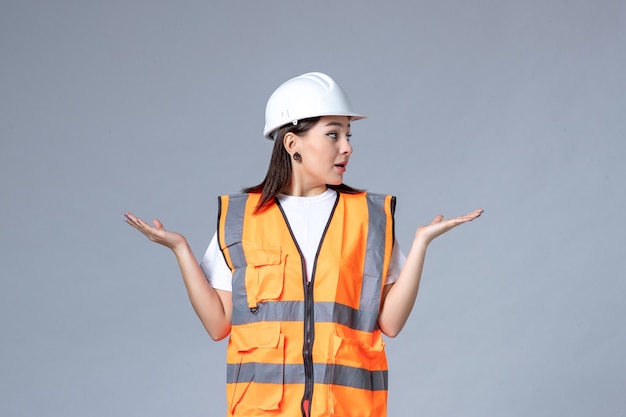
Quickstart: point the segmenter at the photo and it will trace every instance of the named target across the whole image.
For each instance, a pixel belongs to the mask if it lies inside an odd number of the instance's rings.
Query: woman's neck
[[[301,184],[297,184],[292,181],[283,192],[283,194],[292,196],[301,197],[311,197],[319,195],[325,192],[328,188],[325,184],[313,187],[306,187]]]

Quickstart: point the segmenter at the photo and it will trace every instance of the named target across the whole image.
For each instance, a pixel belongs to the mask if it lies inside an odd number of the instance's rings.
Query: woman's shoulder
[[[252,202],[256,207],[261,197],[261,193],[252,193],[238,192],[240,193],[227,194],[223,194],[218,197],[219,204],[222,205],[228,202],[228,204],[233,204],[240,203],[245,205],[248,201]]]

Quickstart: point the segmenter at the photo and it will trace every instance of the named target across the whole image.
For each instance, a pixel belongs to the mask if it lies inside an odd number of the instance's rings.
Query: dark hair
[[[301,136],[313,127],[320,120],[320,116],[301,120],[295,125],[290,123],[279,128],[277,133],[274,137],[274,146],[268,170],[264,180],[259,184],[242,190],[246,193],[261,193],[261,198],[256,208],[255,212],[262,210],[268,203],[272,202],[279,193],[283,192],[290,182],[292,173],[291,159],[290,155],[286,150],[283,144],[283,140],[285,135],[290,132],[296,135]],[[327,187],[337,191],[352,194],[362,192],[362,190],[356,189],[342,183],[338,185],[327,184]]]

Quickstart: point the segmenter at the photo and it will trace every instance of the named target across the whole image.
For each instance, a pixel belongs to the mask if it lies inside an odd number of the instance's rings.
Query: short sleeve
[[[397,241],[395,239],[394,242],[387,275],[385,282],[385,285],[392,284],[396,282],[398,278],[406,260],[406,257],[402,251]]]
[[[215,233],[212,238],[202,260],[200,265],[209,284],[215,289],[227,291],[232,291],[232,275],[231,271],[227,265],[223,255],[219,247],[217,240],[217,233]]]

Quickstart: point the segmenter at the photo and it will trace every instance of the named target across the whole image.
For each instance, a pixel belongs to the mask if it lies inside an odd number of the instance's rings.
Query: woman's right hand
[[[187,242],[184,236],[178,233],[166,230],[163,225],[158,219],[154,219],[152,223],[155,226],[151,226],[128,211],[125,215],[125,221],[143,234],[150,240],[167,247],[175,251],[178,248],[185,246]]]

